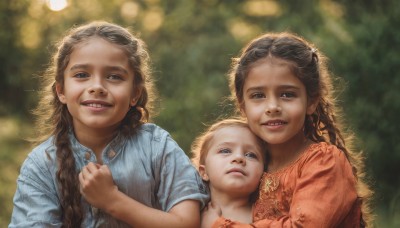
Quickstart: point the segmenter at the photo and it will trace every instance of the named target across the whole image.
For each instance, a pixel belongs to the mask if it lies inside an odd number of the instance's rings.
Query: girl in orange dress
[[[315,47],[300,37],[289,33],[265,34],[251,41],[234,61],[230,76],[230,84],[233,97],[241,114],[246,118],[251,130],[267,143],[267,168],[260,182],[259,196],[253,207],[253,224],[243,224],[227,218],[218,210],[208,210],[202,213],[212,213],[219,212],[219,218],[214,222],[213,227],[364,227],[371,224],[372,218],[367,202],[371,192],[363,180],[363,163],[362,154],[351,151],[351,137],[344,132],[335,102],[331,76],[327,69],[324,56],[315,49]]]

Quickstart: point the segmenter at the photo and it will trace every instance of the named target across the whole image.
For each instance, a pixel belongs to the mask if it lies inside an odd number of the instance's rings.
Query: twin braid
[[[60,201],[62,210],[62,214],[63,228],[74,228],[81,227],[82,222],[84,217],[83,212],[81,200],[81,195],[79,189],[79,181],[78,174],[76,170],[75,160],[73,154],[70,143],[68,134],[70,129],[69,128],[69,124],[67,119],[60,120],[55,128],[56,129],[55,138],[55,144],[57,149],[56,154],[58,162],[59,168],[57,172],[56,176],[58,180],[61,193],[61,199]],[[65,109],[63,113],[68,112]],[[66,109],[66,107],[62,108]]]

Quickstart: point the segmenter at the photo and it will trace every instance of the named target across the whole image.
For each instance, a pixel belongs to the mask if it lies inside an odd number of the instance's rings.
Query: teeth
[[[280,122],[275,122],[273,123],[268,123],[268,125],[273,126],[281,125],[284,123]]]
[[[96,104],[92,103],[93,104],[88,104],[89,108],[90,107],[100,108],[104,106],[100,104]]]

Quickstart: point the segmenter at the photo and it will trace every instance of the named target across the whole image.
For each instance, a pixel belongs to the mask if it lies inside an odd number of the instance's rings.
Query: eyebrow
[[[72,71],[78,69],[88,69],[89,67],[89,65],[85,64],[77,64],[73,65],[70,69],[67,70]]]
[[[281,89],[291,89],[300,90],[300,87],[293,85],[283,85],[278,87]]]
[[[76,64],[72,66],[69,70],[70,71],[76,70],[78,69],[82,69],[86,70],[90,68],[90,65],[88,64]],[[128,74],[128,71],[122,67],[116,66],[106,66],[105,68],[106,70],[117,71],[124,72],[122,73]]]
[[[289,85],[282,85],[278,86],[278,89],[289,89],[300,90],[300,87],[293,85],[287,84]],[[245,92],[257,91],[262,90],[266,87],[263,86],[254,86],[256,87],[251,87],[246,90]]]

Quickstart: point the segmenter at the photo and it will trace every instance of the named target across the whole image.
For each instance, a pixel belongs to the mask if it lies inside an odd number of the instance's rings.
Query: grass
[[[0,197],[0,227],[7,227],[10,221],[13,204],[12,200],[16,187],[16,181],[22,163],[31,149],[31,145],[24,139],[30,136],[33,128],[31,124],[12,117],[3,118],[0,118]],[[375,227],[393,228],[400,227],[400,195],[393,197],[391,205],[381,205],[375,210],[376,216]]]

